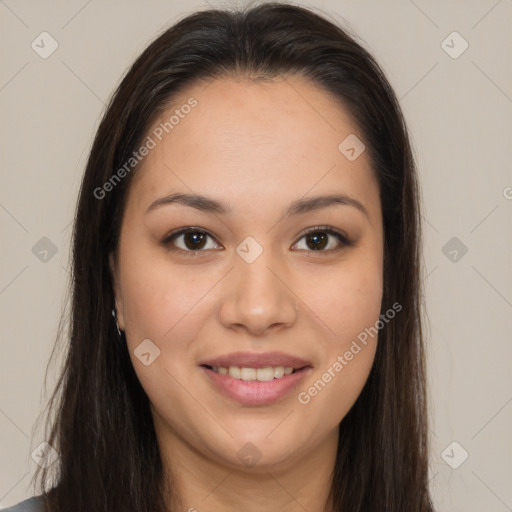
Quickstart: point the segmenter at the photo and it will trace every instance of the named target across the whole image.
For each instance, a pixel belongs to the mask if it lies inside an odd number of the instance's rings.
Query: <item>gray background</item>
[[[400,100],[409,125],[419,167],[424,203],[425,237],[424,268],[429,326],[427,336],[432,415],[431,488],[439,511],[490,512],[512,511],[512,257],[512,143],[511,0],[449,1],[404,0],[386,1],[324,1],[300,3],[322,8],[346,28],[355,32],[384,68]],[[44,375],[64,304],[72,215],[88,151],[106,101],[133,60],[161,29],[175,22],[178,17],[207,6],[206,1],[58,1],[48,2],[0,0],[2,66],[0,72],[1,152],[0,224],[2,239],[0,274],[1,356],[0,367],[0,506],[8,506],[32,495],[28,484],[37,464],[30,455],[44,440],[42,431],[32,429],[55,382],[57,369],[50,366],[47,389],[43,388]],[[45,30],[58,42],[58,49],[45,60],[31,48],[32,41],[48,51],[51,42],[38,36]],[[237,5],[210,1],[213,6]],[[463,39],[449,35],[456,30]],[[461,55],[465,40],[469,46]]]

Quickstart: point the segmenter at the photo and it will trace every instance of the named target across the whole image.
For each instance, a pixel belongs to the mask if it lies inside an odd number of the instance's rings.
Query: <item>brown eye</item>
[[[326,252],[333,250],[339,249],[342,247],[352,245],[348,238],[339,232],[331,228],[319,226],[311,229],[301,237],[301,239],[295,244],[297,249],[302,250]],[[300,245],[302,240],[305,240],[301,248]]]
[[[306,245],[312,250],[320,250],[324,249],[328,245],[328,241],[329,235],[324,232],[314,232],[306,235]]]
[[[202,230],[191,228],[184,228],[168,236],[162,243],[166,246],[173,245],[179,250],[187,252],[200,252],[206,249],[214,249],[218,248],[218,245],[210,234]],[[209,242],[210,238],[213,242]]]

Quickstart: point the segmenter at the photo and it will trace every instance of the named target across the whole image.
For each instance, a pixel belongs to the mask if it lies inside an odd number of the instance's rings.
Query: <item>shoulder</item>
[[[45,512],[44,504],[44,500],[42,496],[38,496],[27,499],[21,502],[16,505],[6,509],[1,509],[0,512]]]

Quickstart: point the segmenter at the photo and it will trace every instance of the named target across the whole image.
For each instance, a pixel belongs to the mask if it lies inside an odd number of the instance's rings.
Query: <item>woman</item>
[[[97,132],[83,180],[74,224],[72,305],[68,356],[49,410],[57,410],[46,439],[60,460],[39,473],[42,495],[27,503],[34,510],[61,512],[272,510],[432,512],[428,488],[428,454],[420,275],[420,203],[415,166],[402,113],[388,81],[372,57],[342,29],[306,8],[269,2],[240,12],[209,10],[189,15],[158,37],[135,62],[113,96]]]

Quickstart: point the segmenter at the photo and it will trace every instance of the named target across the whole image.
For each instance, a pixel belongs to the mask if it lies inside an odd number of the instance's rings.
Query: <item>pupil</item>
[[[317,233],[308,235],[307,238],[308,247],[313,250],[317,250],[325,248],[327,241],[327,237],[326,233],[321,232]],[[313,245],[310,245],[309,242],[313,242]]]
[[[196,232],[190,232],[185,234],[185,244],[188,249],[199,249],[203,247],[205,239],[205,234]]]

